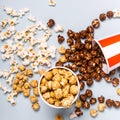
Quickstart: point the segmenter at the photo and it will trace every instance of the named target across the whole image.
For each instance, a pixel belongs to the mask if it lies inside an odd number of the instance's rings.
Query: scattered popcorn
[[[64,31],[64,27],[63,26],[57,25],[54,29],[56,33],[59,32],[63,32]]]
[[[3,83],[0,82],[0,90],[1,88],[4,94],[9,93],[12,91],[5,86],[1,84]]]
[[[120,10],[115,9],[114,12],[114,18],[120,17]]]
[[[77,117],[76,113],[74,112],[70,114],[70,119],[73,119]]]
[[[14,99],[14,94],[12,93],[10,94],[9,94],[7,99],[9,103],[10,101],[11,105],[15,105],[16,103],[16,101]]]
[[[3,9],[7,14],[13,17],[21,17],[25,15],[25,13],[29,12],[29,9],[28,8],[24,8],[18,11],[14,9],[10,8],[6,6],[4,6]]]
[[[49,0],[49,5],[51,6],[55,6],[56,4],[54,0]]]
[[[28,17],[28,21],[29,20],[32,22],[36,22],[36,20],[35,16],[31,15]]]
[[[13,82],[14,76],[15,75],[11,74],[6,81],[10,86],[11,86]]]
[[[8,23],[8,19],[5,19],[0,22],[0,27],[5,28]]]

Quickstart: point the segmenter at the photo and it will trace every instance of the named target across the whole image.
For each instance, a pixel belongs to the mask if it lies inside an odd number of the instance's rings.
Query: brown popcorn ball
[[[30,86],[34,88],[38,86],[38,81],[36,80],[31,80],[30,82]]]
[[[88,86],[92,86],[94,82],[93,79],[88,79],[87,78],[86,83]]]
[[[120,102],[118,101],[113,101],[113,106],[116,108],[120,108]]]
[[[109,83],[112,82],[112,78],[108,75],[105,76],[105,81]]]
[[[62,115],[56,115],[55,118],[55,120],[63,120],[63,119]]]
[[[74,32],[73,31],[69,29],[67,32],[68,37],[73,38],[74,34]]]
[[[56,62],[55,66],[63,66],[63,63],[59,61],[57,62]]]
[[[98,19],[94,19],[92,22],[92,26],[95,28],[98,28],[100,25],[100,23]]]
[[[71,67],[72,71],[76,72],[78,70],[78,66],[77,65],[73,63]]]
[[[19,82],[19,79],[15,78],[13,83],[16,84],[20,83]]]
[[[105,97],[103,96],[102,96],[98,97],[99,104],[100,103],[104,103],[105,99]]]
[[[81,81],[83,80],[83,75],[79,73],[78,75],[77,73],[78,80]]]
[[[115,77],[114,79],[113,77],[112,84],[115,88],[116,87],[119,85],[119,79]]]
[[[38,98],[35,96],[33,95],[29,97],[30,101],[33,103],[38,102]]]
[[[75,114],[79,117],[79,116],[83,115],[83,113],[80,108],[76,108],[75,110]]]
[[[68,38],[67,40],[67,44],[70,46],[73,45],[73,39],[72,38]]]
[[[63,36],[59,35],[58,36],[58,42],[61,44],[65,39]]]
[[[111,71],[110,71],[109,75],[114,75],[116,71],[115,69]]]
[[[53,75],[51,71],[47,71],[49,72],[46,72],[44,76],[46,78],[44,79],[51,80],[53,76]]]
[[[90,104],[94,104],[98,101],[97,100],[96,98],[90,98]]]
[[[82,108],[87,109],[91,108],[90,107],[90,103],[87,101],[83,102],[82,103]]]
[[[85,94],[87,97],[91,97],[93,93],[92,94],[92,90],[88,89],[86,89]]]
[[[73,38],[75,41],[76,41],[80,40],[80,34],[76,32],[75,31]]]
[[[88,33],[94,33],[94,28],[92,26],[88,26],[86,30]]]
[[[37,111],[41,108],[40,107],[39,103],[33,103],[32,106],[33,110]]]
[[[99,15],[99,19],[102,21],[106,20],[106,14],[103,13]]]
[[[107,99],[106,102],[107,107],[112,107],[113,105],[113,100],[109,99]]]
[[[47,23],[48,27],[52,28],[55,24],[55,21],[53,19],[49,19],[49,21]]]
[[[80,36],[80,38],[85,39],[87,35],[87,31],[85,30],[83,30],[79,32]]]
[[[85,94],[81,94],[80,96],[80,100],[84,102],[86,101],[87,97]]]
[[[113,11],[108,11],[106,14],[106,15],[109,19],[113,17],[114,14]]]
[[[83,90],[85,85],[86,84],[82,81],[78,82],[80,83],[80,90]]]

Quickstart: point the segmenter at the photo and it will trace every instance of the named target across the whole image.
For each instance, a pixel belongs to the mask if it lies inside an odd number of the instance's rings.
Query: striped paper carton
[[[100,46],[100,47],[103,53],[106,60],[106,63],[108,64],[103,64],[103,71],[106,73],[108,73],[114,69],[120,66],[120,34],[117,34],[107,37],[97,40],[94,41]]]

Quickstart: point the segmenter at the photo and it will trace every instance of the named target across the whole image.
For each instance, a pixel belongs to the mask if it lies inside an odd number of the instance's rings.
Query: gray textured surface
[[[91,21],[99,16],[99,14],[115,8],[120,9],[120,1],[110,0],[59,0],[55,0],[57,4],[56,5],[55,7],[51,7],[48,5],[49,1],[47,0],[22,0],[18,1],[14,0],[0,0],[0,20],[7,17],[3,11],[2,8],[4,6],[13,7],[11,8],[20,9],[26,7],[30,9],[31,14],[33,14],[37,19],[42,20],[45,24],[49,18],[51,18],[55,19],[56,23],[58,23],[64,26],[66,31],[69,28],[79,32],[81,29],[85,29],[88,25],[90,25]],[[13,107],[8,103],[6,99],[7,95],[3,95],[2,91],[0,91],[0,120],[54,120],[54,116],[58,113],[63,115],[64,116],[64,120],[69,120],[69,115],[72,110],[72,108],[68,110],[60,110],[52,109],[47,106],[40,100],[41,109],[37,112],[34,112],[31,108],[31,104],[29,100],[30,99],[25,98],[21,95],[18,96],[16,100],[17,100],[17,105]],[[101,26],[98,31],[97,29],[95,32],[95,39],[107,36],[111,34],[117,33],[120,32],[120,19],[115,19],[113,20],[108,20],[101,24]],[[107,99],[108,98],[113,98],[120,101],[120,97],[116,95],[116,88],[113,88],[111,84],[106,84],[104,80],[100,81],[102,82],[96,83],[89,89],[93,89],[94,91],[93,93],[95,97],[102,95],[105,95]],[[112,108],[113,109],[106,109],[104,113],[99,113],[99,115],[95,118],[94,119],[97,120],[108,120],[106,119],[112,120],[114,119],[119,120],[120,113],[120,109],[116,109]],[[17,29],[21,30],[26,27],[27,23],[26,17],[22,19],[21,19]],[[81,119],[82,120],[94,120],[90,117],[89,112],[89,110],[85,110],[84,115],[80,118],[76,118],[75,120]],[[8,68],[8,63],[4,64],[0,57],[0,69],[4,68]],[[50,44],[54,42],[57,46],[56,37],[56,33],[49,41]],[[95,105],[90,108],[96,108],[96,106]],[[4,82],[3,78],[0,81]],[[62,33],[65,34],[67,33]],[[0,45],[2,44],[1,42]],[[38,77],[37,75],[36,78]]]

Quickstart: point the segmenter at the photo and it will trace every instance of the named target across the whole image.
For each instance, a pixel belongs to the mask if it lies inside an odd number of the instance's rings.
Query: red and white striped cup
[[[98,44],[102,51],[106,60],[106,63],[108,64],[103,64],[103,71],[108,74],[109,72],[116,68],[120,66],[120,34],[117,34],[107,37],[97,40],[94,41]]]

